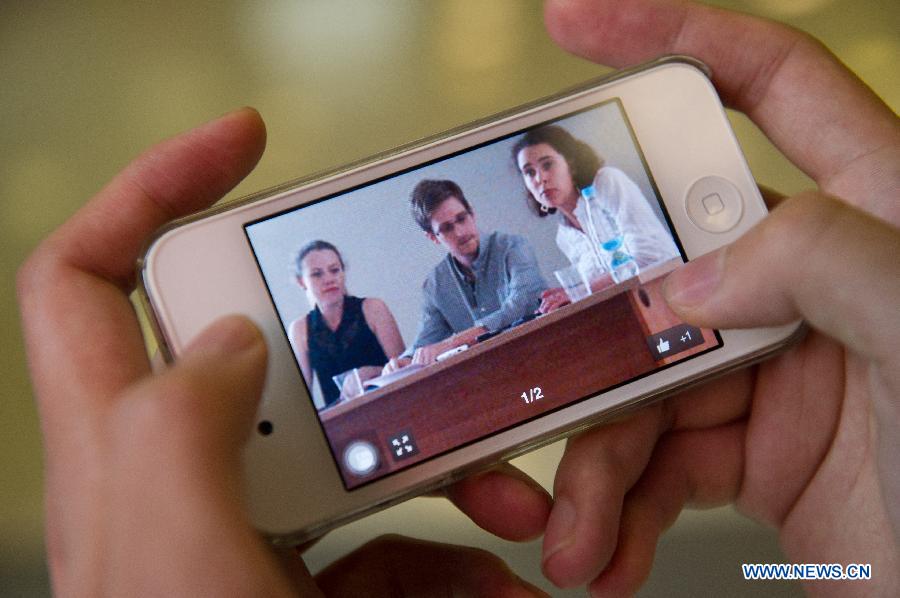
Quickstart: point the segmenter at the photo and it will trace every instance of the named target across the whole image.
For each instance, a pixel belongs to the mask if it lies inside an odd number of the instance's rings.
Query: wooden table
[[[353,487],[558,408],[645,373],[661,365],[713,347],[718,342],[713,332],[706,329],[692,348],[667,357],[656,356],[654,335],[681,323],[661,299],[659,270],[653,271],[654,279],[644,282],[636,278],[594,294],[582,300],[495,336],[461,353],[419,371],[388,386],[322,410],[319,414],[348,488]],[[379,466],[367,476],[355,476],[345,468],[341,457],[351,441],[368,441],[380,451]],[[406,451],[399,460],[393,456],[391,441],[406,435],[415,451]],[[522,397],[533,397],[535,388],[540,388],[542,398],[528,402]]]

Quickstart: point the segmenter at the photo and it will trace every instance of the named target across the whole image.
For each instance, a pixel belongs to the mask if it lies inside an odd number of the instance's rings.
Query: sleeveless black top
[[[336,402],[340,395],[340,391],[331,377],[351,369],[363,366],[383,366],[388,362],[388,358],[375,335],[366,322],[362,308],[363,298],[345,295],[342,318],[337,330],[333,331],[329,328],[318,307],[306,315],[307,341],[311,366],[318,378],[326,406]]]

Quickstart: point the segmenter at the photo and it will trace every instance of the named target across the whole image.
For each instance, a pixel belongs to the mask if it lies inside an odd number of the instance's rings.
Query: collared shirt
[[[472,278],[468,279],[453,257],[449,254],[436,265],[423,284],[423,305],[421,319],[416,339],[404,355],[411,355],[414,349],[441,341],[457,333],[475,326],[483,326],[489,331],[495,331],[538,309],[541,293],[546,289],[533,249],[523,237],[495,231],[480,239],[479,252],[471,267]]]
[[[623,172],[617,168],[605,166],[599,169],[594,179],[596,199],[589,207],[584,197],[579,197],[574,214],[584,232],[580,231],[569,223],[561,213],[556,238],[557,245],[573,265],[581,271],[587,271],[596,261],[597,248],[589,236],[591,218],[600,220],[604,208],[615,217],[623,234],[627,249],[641,269],[680,256],[672,236],[654,212],[638,186]]]

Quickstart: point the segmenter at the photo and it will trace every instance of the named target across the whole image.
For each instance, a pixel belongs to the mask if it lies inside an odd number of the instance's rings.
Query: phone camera
[[[257,429],[259,434],[263,436],[268,436],[273,432],[274,428],[272,423],[267,420],[263,420],[258,423]]]

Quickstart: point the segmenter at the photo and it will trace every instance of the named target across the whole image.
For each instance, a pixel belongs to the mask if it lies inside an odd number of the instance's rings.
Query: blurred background
[[[268,149],[257,169],[225,200],[359,158],[532,100],[605,73],[606,69],[557,50],[543,30],[540,3],[534,0],[334,1],[268,0],[120,2],[0,2],[0,108],[5,120],[0,135],[0,316],[7,345],[0,353],[0,456],[0,595],[41,596],[50,593],[43,552],[41,440],[26,369],[14,292],[15,269],[40,239],[69,216],[142,149],[166,137],[245,104],[258,108],[268,124]],[[641,595],[796,595],[801,588],[787,583],[742,581],[741,562],[782,562],[775,533],[746,520],[729,508],[686,512],[662,539],[653,572]],[[784,21],[816,35],[895,109],[900,103],[900,80],[895,73],[900,57],[900,9],[894,0],[719,0],[715,4]],[[540,543],[513,544],[488,536],[440,499],[416,499],[331,533],[307,554],[313,571],[379,534],[394,533],[483,547],[500,555],[523,577],[558,596],[583,594],[557,591],[540,576]],[[777,152],[744,117],[732,114],[733,124],[759,182],[792,193],[812,184]],[[557,444],[515,461],[549,488],[563,447]]]

